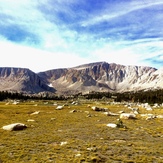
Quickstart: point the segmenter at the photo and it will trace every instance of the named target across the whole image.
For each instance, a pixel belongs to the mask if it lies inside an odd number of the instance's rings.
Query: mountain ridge
[[[152,67],[142,66],[137,66],[129,65],[127,66],[114,63],[100,62],[95,62],[91,63],[85,64],[69,68],[65,68],[53,69],[36,73],[26,68],[1,67],[0,68],[0,91],[16,91],[30,93],[38,93],[46,91],[48,92],[60,94],[73,94],[81,92],[84,93],[88,93],[92,91],[99,92],[117,92],[134,91],[148,89],[163,89],[163,69],[157,69]]]

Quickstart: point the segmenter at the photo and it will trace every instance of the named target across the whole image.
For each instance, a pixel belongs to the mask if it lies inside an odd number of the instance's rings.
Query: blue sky
[[[43,71],[58,68],[64,68],[76,66],[82,64],[93,62],[105,61],[109,63],[114,63],[126,65],[138,65],[149,66],[159,68],[163,67],[163,0],[80,0],[82,1],[73,0],[0,0],[0,44],[1,54],[0,67],[19,67],[28,68],[35,72]]]

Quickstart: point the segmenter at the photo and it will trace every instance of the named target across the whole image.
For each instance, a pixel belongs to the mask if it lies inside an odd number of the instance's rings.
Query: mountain
[[[43,82],[37,74],[28,69],[23,68],[19,68],[3,67],[5,68],[0,68],[0,91],[9,91],[16,92],[33,93],[37,93],[46,91],[55,92],[55,89],[48,86]]]
[[[70,68],[59,69],[55,69],[37,73],[32,72],[28,69],[20,68],[0,68],[0,90],[16,91],[23,92],[32,93],[47,92],[51,92],[59,94],[69,94],[80,93],[80,92],[84,93],[88,93],[93,91],[102,92],[106,91],[115,92],[120,92],[141,90],[156,89],[163,89],[163,69],[158,70],[154,68],[150,67],[140,66],[129,66],[121,65],[113,63],[101,62],[97,62],[95,63],[85,64]]]
[[[106,62],[98,62],[94,63],[86,64],[71,68],[65,69],[56,69],[48,71],[38,73],[39,76],[48,84],[52,86],[56,89],[58,93],[65,94],[77,93],[81,92],[83,93],[87,93],[91,91],[109,91],[113,92],[114,91],[118,92],[127,91],[131,91],[147,89],[163,88],[163,85],[161,81],[163,80],[163,72],[151,67],[139,66],[126,66],[113,63],[110,64]]]

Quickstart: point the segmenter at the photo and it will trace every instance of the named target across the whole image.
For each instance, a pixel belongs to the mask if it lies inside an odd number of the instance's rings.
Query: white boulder
[[[124,113],[120,114],[120,119],[136,119],[136,115],[132,113]]]
[[[60,105],[56,107],[56,110],[62,110],[64,106]]]
[[[118,127],[117,126],[117,124],[111,123],[110,123],[106,125],[109,127],[114,128]]]
[[[2,129],[10,131],[12,131],[22,130],[28,127],[24,124],[22,123],[13,123],[15,124],[10,124],[2,127]]]

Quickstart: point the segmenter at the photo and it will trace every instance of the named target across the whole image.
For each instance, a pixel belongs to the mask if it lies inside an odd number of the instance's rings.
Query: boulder
[[[120,114],[120,119],[136,119],[136,115],[132,113],[124,113]]]
[[[109,111],[110,112],[104,112],[105,115],[110,116],[119,116],[119,114],[113,113]]]
[[[113,128],[117,128],[117,124],[112,123],[108,123],[110,124],[107,124],[107,126]]]
[[[2,129],[10,131],[16,131],[26,129],[27,127],[25,124],[21,123],[13,123],[15,124],[10,124],[2,127]]]
[[[56,107],[56,110],[61,110],[65,107],[60,105]]]
[[[92,106],[92,110],[96,111],[107,112],[108,110],[108,108],[100,108],[96,106]]]

